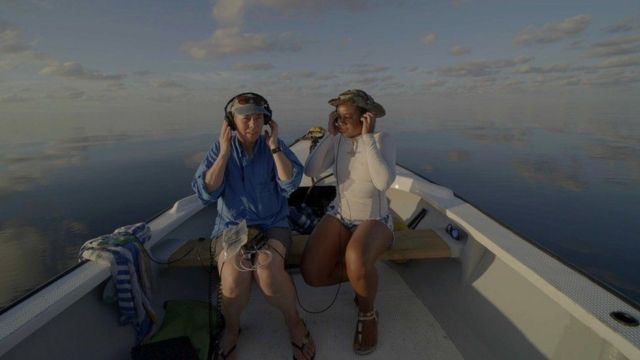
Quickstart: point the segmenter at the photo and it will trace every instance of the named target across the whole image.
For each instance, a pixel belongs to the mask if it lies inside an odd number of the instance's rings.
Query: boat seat
[[[434,231],[430,229],[411,230],[408,229],[404,230],[394,231],[394,235],[395,239],[392,247],[384,253],[381,259],[397,261],[401,262],[413,259],[440,258],[446,258],[451,257],[450,249],[446,242]],[[299,264],[303,250],[309,235],[294,235],[291,249],[287,259],[287,264]]]
[[[382,259],[402,262],[413,259],[442,258],[447,258],[451,257],[451,252],[449,247],[445,241],[432,229],[422,229],[414,230],[407,229],[403,230],[394,231],[394,235],[395,239],[392,247],[383,254]],[[208,266],[209,246],[209,239],[204,240],[194,240],[188,241],[184,244],[171,256],[169,260],[172,266]],[[294,234],[291,248],[287,258],[287,265],[296,265],[300,263],[301,257],[307,240],[309,235]],[[185,256],[186,252],[191,252]]]

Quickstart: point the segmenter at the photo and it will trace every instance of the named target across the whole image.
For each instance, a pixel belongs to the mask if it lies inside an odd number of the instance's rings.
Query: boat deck
[[[381,262],[377,265],[379,277],[379,288],[376,305],[380,315],[378,349],[367,358],[400,358],[459,359],[463,358],[438,322],[399,274],[387,262]],[[242,331],[237,348],[239,359],[250,358],[276,359],[291,358],[292,351],[286,327],[279,311],[268,304],[254,283],[250,302],[242,316]],[[310,314],[300,310],[301,316],[305,321],[316,343],[317,349],[317,359],[345,359],[357,357],[351,348],[356,324],[357,310],[353,302],[354,293],[348,283],[343,283],[333,306],[322,314]],[[179,266],[163,269],[159,272],[157,301],[180,299],[206,300],[208,275],[205,267],[188,267]],[[313,311],[327,307],[335,296],[338,286],[314,288],[305,284],[297,269],[290,269],[302,304],[307,309]],[[167,235],[168,239],[194,239],[206,235],[210,228],[216,210],[209,206],[194,216],[185,224]],[[165,256],[175,250],[175,246],[165,242],[164,249],[157,250]]]
[[[369,358],[397,358],[462,359],[460,354],[445,332],[424,305],[416,296],[401,277],[385,263],[380,263],[378,269],[380,280],[380,287],[377,300],[377,308],[380,314],[379,330],[380,336],[377,350]],[[286,327],[279,311],[267,304],[257,287],[253,285],[250,303],[243,314],[241,326],[242,330],[237,349],[240,360],[252,358],[273,359],[291,358],[292,352]],[[317,315],[300,312],[317,344],[317,359],[345,359],[357,357],[352,350],[352,344],[356,321],[357,310],[353,302],[353,291],[346,282],[341,288],[336,301],[326,312]],[[206,287],[208,275],[203,269],[179,267],[163,272],[159,279],[162,286],[160,297],[164,299],[206,299],[207,293]],[[338,287],[312,288],[306,285],[299,274],[294,273],[293,277],[302,303],[308,310],[316,310],[324,308],[331,303]]]

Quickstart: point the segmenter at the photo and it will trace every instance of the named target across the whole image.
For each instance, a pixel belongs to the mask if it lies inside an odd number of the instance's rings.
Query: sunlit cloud
[[[55,62],[57,63],[52,63],[40,71],[40,74],[57,76],[69,79],[86,80],[95,80],[99,81],[110,80],[122,80],[126,75],[118,74],[107,75],[99,71],[85,69],[82,65],[76,62],[67,62],[62,64]]]
[[[516,46],[524,46],[536,44],[544,44],[556,42],[575,35],[579,34],[586,29],[591,22],[591,15],[577,15],[579,16],[570,17],[558,22],[547,23],[541,27],[530,26],[521,32],[514,38],[513,43]]]
[[[553,65],[549,65],[540,67],[528,65],[517,67],[514,71],[515,73],[524,74],[540,74],[557,73],[561,73],[569,71],[572,67],[568,64],[557,64]]]
[[[499,72],[503,69],[516,66],[517,65],[525,64],[531,61],[533,57],[522,56],[512,59],[477,60],[455,65],[439,67],[434,72],[439,75],[457,77],[464,77],[468,76],[475,77],[493,75]]]
[[[264,71],[273,69],[274,67],[271,63],[265,62],[261,62],[263,63],[236,63],[232,65],[232,69],[236,71]]]
[[[436,40],[437,36],[435,33],[428,33],[422,37],[421,41],[424,45],[429,46],[434,44]]]
[[[609,58],[598,64],[594,66],[597,68],[610,68],[629,67],[636,66],[640,65],[640,56],[622,56],[621,57]]]
[[[606,57],[632,54],[640,52],[640,33],[639,35],[621,36],[611,38],[605,41],[595,43],[591,45],[588,51],[588,55],[592,57]]]
[[[463,55],[468,54],[471,52],[471,48],[469,47],[461,46],[458,45],[454,46],[449,49],[449,53],[454,56],[459,56]]]
[[[629,17],[625,18],[614,24],[605,28],[604,31],[611,33],[616,33],[627,32],[635,30],[640,29],[640,16]]]
[[[242,33],[239,28],[224,28],[215,31],[211,38],[208,40],[196,42],[190,42],[185,45],[185,49],[193,58],[200,59],[213,58],[226,55],[243,54],[247,54],[257,52],[296,52],[302,49],[301,41],[297,39],[293,33],[289,32],[279,34],[278,36],[272,37],[266,34],[256,33]]]
[[[581,191],[585,189],[588,184],[585,178],[585,175],[580,162],[574,159],[567,163],[561,163],[553,159],[544,157],[538,158],[523,158],[513,160],[513,166],[517,174],[535,183],[548,184],[572,191]]]
[[[45,61],[50,60],[50,57],[45,53],[37,51],[28,43],[22,39],[22,30],[15,26],[4,22],[0,21],[0,69],[11,69],[26,62],[35,61]]]
[[[260,52],[296,52],[302,50],[302,43],[293,32],[285,32],[275,35],[264,33],[255,33],[243,32],[242,28],[248,10],[256,11],[260,8],[275,9],[285,13],[291,13],[299,11],[304,11],[314,13],[326,11],[330,9],[346,9],[352,11],[360,11],[366,7],[366,2],[362,0],[342,1],[325,1],[273,0],[258,0],[254,2],[243,0],[221,0],[212,6],[212,17],[216,22],[217,28],[209,39],[202,41],[191,41],[186,43],[183,48],[192,57],[198,59],[210,59],[222,56]]]

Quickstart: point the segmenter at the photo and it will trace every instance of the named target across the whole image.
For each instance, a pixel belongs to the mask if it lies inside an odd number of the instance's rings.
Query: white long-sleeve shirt
[[[337,182],[337,195],[333,202],[342,216],[352,220],[363,220],[381,218],[387,215],[389,211],[388,203],[385,192],[391,185],[395,179],[396,149],[390,134],[383,132],[378,132],[374,134],[365,134],[352,139],[341,135],[329,135],[321,141],[307,159],[305,166],[305,174],[310,177],[318,177],[331,166]]]

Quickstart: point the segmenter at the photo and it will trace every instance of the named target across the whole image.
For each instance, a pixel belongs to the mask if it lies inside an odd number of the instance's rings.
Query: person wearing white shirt
[[[365,92],[357,89],[346,91],[328,102],[336,109],[330,114],[328,123],[329,135],[323,139],[309,156],[305,165],[305,174],[310,177],[317,177],[331,167],[336,180],[336,197],[328,207],[326,213],[310,235],[301,260],[301,272],[306,282],[313,286],[326,286],[349,280],[356,293],[355,300],[359,309],[353,345],[356,354],[368,354],[375,350],[377,343],[377,330],[378,314],[374,307],[378,281],[375,262],[393,243],[393,223],[385,193],[395,179],[395,146],[389,133],[375,131],[376,119],[385,115],[385,109]]]

